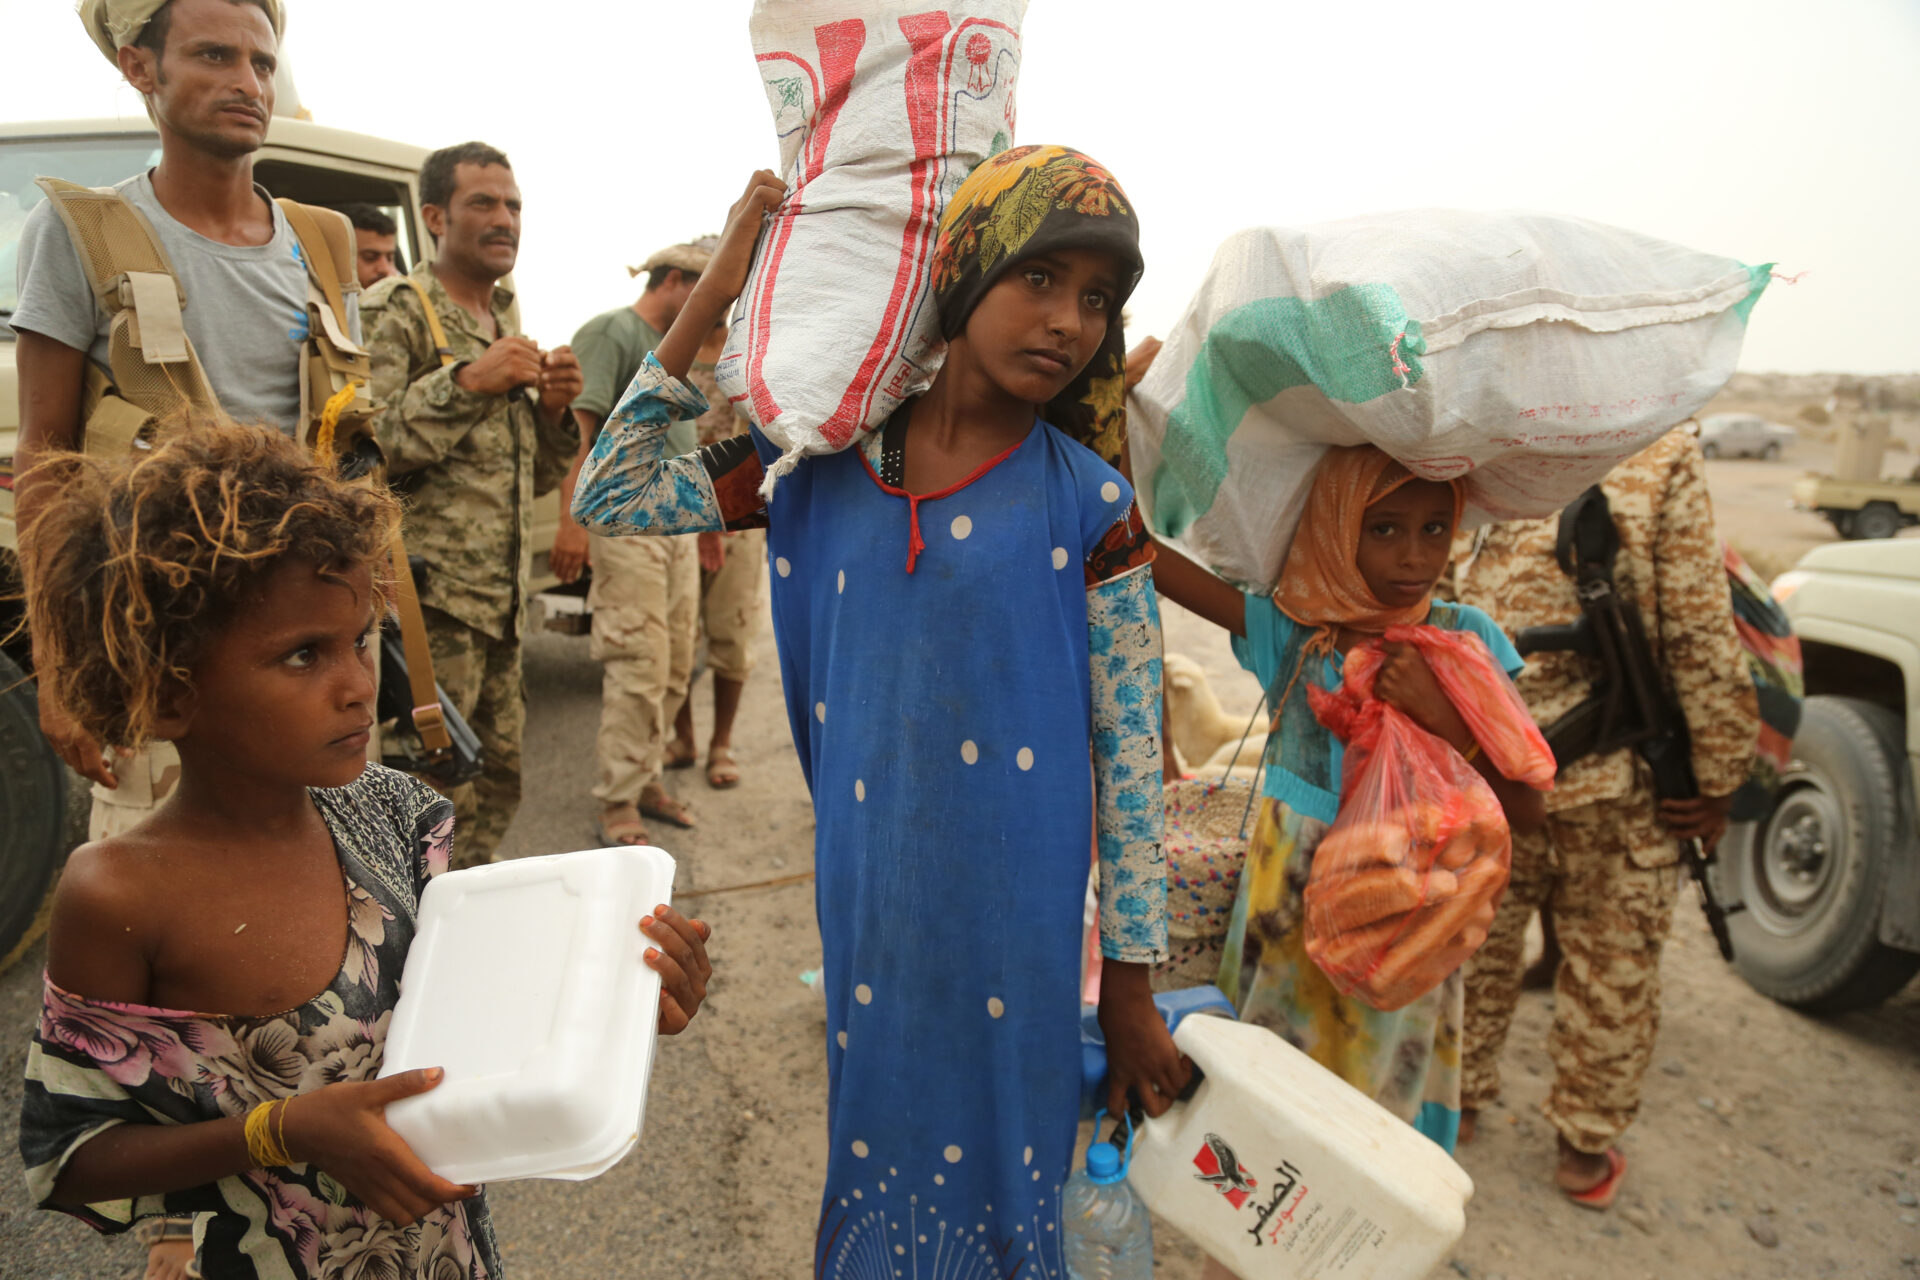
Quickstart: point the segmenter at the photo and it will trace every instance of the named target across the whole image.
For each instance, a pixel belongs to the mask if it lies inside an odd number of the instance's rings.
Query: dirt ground
[[[1482,1122],[1482,1140],[1461,1155],[1477,1186],[1466,1236],[1442,1276],[1598,1280],[1709,1277],[1912,1277],[1920,1274],[1920,985],[1876,1011],[1823,1020],[1795,1014],[1753,993],[1719,959],[1697,913],[1683,905],[1665,967],[1665,1022],[1641,1120],[1623,1143],[1631,1167],[1620,1204],[1608,1215],[1576,1209],[1551,1188],[1552,1134],[1536,1110],[1547,1088],[1549,996],[1526,996],[1505,1058],[1508,1098]],[[688,1034],[664,1046],[655,1066],[641,1151],[590,1183],[526,1182],[497,1185],[490,1192],[510,1274],[546,1280],[620,1276],[768,1280],[807,1275],[825,1160],[824,1004],[799,978],[821,962],[811,883],[712,895],[711,890],[807,871],[812,859],[812,817],[787,730],[771,642],[763,637],[736,744],[747,781],[734,792],[712,793],[695,773],[672,774],[672,785],[698,807],[699,830],[657,833],[679,860],[678,901],[714,924],[715,979],[709,1004]],[[591,749],[599,680],[582,640],[539,634],[528,645],[527,799],[506,846],[514,856],[591,847]],[[16,1157],[0,1160],[0,1276],[71,1280],[139,1275],[132,1247],[28,1206]],[[1784,512],[1785,486],[1809,461],[1797,450],[1781,463],[1714,462],[1711,476],[1726,531],[1766,555],[1790,558],[1833,535],[1817,520]],[[21,1070],[38,1001],[42,946],[0,979],[0,1145],[14,1146]],[[1168,647],[1201,661],[1228,711],[1245,715],[1259,695],[1215,630],[1169,607]],[[1173,1280],[1198,1276],[1198,1253],[1164,1223],[1156,1234],[1158,1275]]]

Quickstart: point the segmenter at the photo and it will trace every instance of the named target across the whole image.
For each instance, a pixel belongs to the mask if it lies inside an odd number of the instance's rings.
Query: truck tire
[[[1894,537],[1903,526],[1904,521],[1898,508],[1889,502],[1875,501],[1867,504],[1855,514],[1848,536],[1854,539],[1884,539]]]
[[[1762,451],[1762,459],[1768,461],[1775,461],[1781,456],[1781,445],[1777,442],[1769,442]]]
[[[1717,459],[1720,455],[1720,447],[1715,443],[1708,442],[1702,446],[1702,456],[1707,459]]]
[[[0,651],[0,970],[5,968],[33,924],[65,847],[67,771],[41,733],[34,686],[9,656]]]
[[[1753,988],[1783,1004],[1810,1012],[1834,1013],[1876,1005],[1899,991],[1920,969],[1920,954],[1887,947],[1879,941],[1878,928],[1888,876],[1896,860],[1920,856],[1914,830],[1912,791],[1900,717],[1878,705],[1846,697],[1808,697],[1794,746],[1792,763],[1766,819],[1732,826],[1711,868],[1717,900],[1743,902],[1746,909],[1729,917],[1736,967]]]

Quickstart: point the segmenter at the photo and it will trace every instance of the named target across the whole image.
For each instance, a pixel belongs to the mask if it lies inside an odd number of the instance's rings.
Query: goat
[[[1251,770],[1257,767],[1265,748],[1267,734],[1258,727],[1242,741],[1251,713],[1233,715],[1224,711],[1199,664],[1182,654],[1166,653],[1163,664],[1163,695],[1168,739],[1183,769],[1194,767],[1187,762],[1200,761],[1199,771]]]

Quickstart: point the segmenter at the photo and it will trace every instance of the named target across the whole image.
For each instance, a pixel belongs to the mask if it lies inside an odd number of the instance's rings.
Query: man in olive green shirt
[[[520,229],[520,196],[505,155],[483,144],[469,143],[432,153],[420,171],[423,212],[438,249],[434,260],[376,286],[361,304],[372,368],[375,425],[395,486],[407,496],[405,534],[409,551],[424,556],[430,568],[421,593],[436,677],[481,742],[485,770],[477,781],[449,790],[456,812],[455,865],[490,863],[520,800],[521,742],[525,720],[521,651],[530,581],[532,501],[558,485],[579,442],[568,407],[582,385],[578,364],[565,346],[546,353],[514,328],[511,293],[496,283],[515,266]],[[441,358],[423,304],[430,302],[446,336],[452,360]]]
[[[582,366],[584,387],[571,404],[581,435],[578,455],[562,489],[562,522],[549,561],[564,582],[576,578],[589,557],[594,570],[588,601],[593,614],[591,651],[604,666],[602,718],[596,742],[598,830],[605,844],[651,844],[642,814],[685,827],[694,825],[689,809],[661,785],[662,769],[690,766],[695,756],[670,754],[670,727],[688,692],[697,633],[700,584],[696,536],[664,538],[591,538],[568,516],[574,481],[605,420],[681,308],[711,256],[712,244],[696,241],[663,250],[629,273],[649,276],[646,290],[634,304],[595,316],[578,330],[572,344]],[[670,456],[692,451],[698,444],[696,424],[677,423],[667,436]]]

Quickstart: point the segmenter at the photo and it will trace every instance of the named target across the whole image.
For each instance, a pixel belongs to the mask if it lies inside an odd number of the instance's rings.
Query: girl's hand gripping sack
[[[978,164],[1012,144],[1023,0],[756,0],[749,24],[759,70],[775,120],[789,197],[770,219],[715,375],[722,390],[783,453],[769,472],[769,486],[804,455],[839,452],[929,384],[945,352],[933,303],[932,261],[941,215],[952,193]]]

